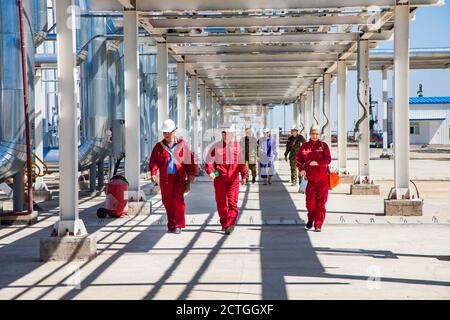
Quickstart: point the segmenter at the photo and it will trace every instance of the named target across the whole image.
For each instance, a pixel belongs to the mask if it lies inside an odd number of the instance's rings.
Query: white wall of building
[[[421,141],[416,143],[443,144],[450,144],[449,130],[450,124],[450,104],[412,104],[410,107],[410,119],[412,123],[418,121],[424,129],[420,133],[427,142],[423,142]],[[413,135],[410,135],[411,143],[414,143]]]
[[[450,104],[446,103],[447,104],[410,104],[410,144],[450,144]],[[389,101],[388,110],[388,131],[389,129],[388,142],[392,143],[392,105]]]

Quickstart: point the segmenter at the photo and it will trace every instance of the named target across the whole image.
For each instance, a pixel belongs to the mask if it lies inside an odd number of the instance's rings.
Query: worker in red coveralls
[[[167,220],[168,232],[179,234],[182,228],[185,228],[185,208],[184,195],[186,179],[192,184],[195,180],[195,176],[198,171],[197,166],[194,162],[194,156],[190,150],[187,143],[180,138],[175,137],[176,126],[173,120],[169,119],[164,121],[162,129],[164,138],[153,147],[149,165],[152,183],[157,183],[157,172],[159,168],[160,177],[159,182],[161,191],[162,201],[167,213]]]
[[[324,142],[320,140],[320,127],[316,124],[311,127],[310,134],[310,140],[302,145],[296,156],[296,163],[302,177],[306,177],[308,182],[305,193],[306,197],[306,205],[308,212],[308,221],[306,227],[307,230],[311,229],[314,223],[315,232],[320,232],[325,219],[326,211],[325,205],[327,201],[328,197],[329,184],[328,167],[331,161],[331,156],[329,146]]]
[[[222,136],[222,140],[214,143],[209,150],[206,157],[206,171],[209,176],[210,180],[214,182],[216,204],[220,218],[220,222],[222,226],[222,230],[228,235],[233,231],[238,214],[239,175],[241,175],[241,185],[245,184],[247,175],[244,156],[241,151],[239,144],[235,138],[235,131],[234,126],[225,124],[220,127]]]

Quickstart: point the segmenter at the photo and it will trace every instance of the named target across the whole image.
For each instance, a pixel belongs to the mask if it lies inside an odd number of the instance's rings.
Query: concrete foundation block
[[[48,201],[52,200],[52,195],[51,191],[43,190],[34,190],[33,193],[33,200],[37,202]]]
[[[46,237],[40,239],[40,257],[41,261],[61,261],[84,260],[90,260],[96,257],[97,253],[97,240],[95,235],[88,235],[84,236],[77,236],[55,237]]]
[[[350,187],[350,193],[353,195],[380,195],[380,192],[379,185],[369,184],[351,184]]]
[[[354,181],[354,176],[352,175],[347,175],[341,174],[340,176],[339,174],[340,181],[339,179],[339,183],[344,184],[352,184]]]
[[[384,204],[384,212],[386,216],[423,216],[423,201],[419,199],[405,200],[389,199],[385,199]]]
[[[32,211],[31,213],[25,212],[21,212],[17,213],[13,212],[2,212],[0,215],[0,224],[3,225],[31,225],[37,223],[38,217],[38,212],[36,211]]]
[[[151,202],[147,201],[141,201],[137,202],[133,201],[132,202],[128,202],[128,215],[132,216],[139,215],[150,215],[152,211],[152,209]]]

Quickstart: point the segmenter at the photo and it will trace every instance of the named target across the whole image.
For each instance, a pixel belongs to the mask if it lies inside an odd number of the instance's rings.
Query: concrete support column
[[[184,62],[178,62],[177,65],[177,100],[178,122],[178,132],[186,139],[186,68]]]
[[[191,127],[190,125],[191,131],[191,149],[192,147],[194,153],[197,154],[198,150],[198,133],[199,129],[198,120],[197,102],[198,98],[198,76],[196,75],[192,75],[191,78]]]
[[[294,125],[298,125],[297,121],[298,111],[298,102],[294,102],[292,105],[293,115],[292,114],[293,118],[293,123]]]
[[[200,151],[202,155],[204,151],[205,140],[206,124],[207,123],[206,118],[206,86],[205,84],[201,84],[200,86],[199,84],[199,92],[200,112],[201,133],[199,144],[200,142]]]
[[[200,113],[200,120],[202,123],[202,128],[203,132],[205,130],[206,120],[206,85],[204,84],[200,84],[199,87],[199,93]]]
[[[265,129],[268,125],[268,110],[267,105],[264,105],[263,108],[263,126]]]
[[[394,124],[394,167],[395,189],[392,196],[394,199],[411,198],[409,187],[410,180],[409,157],[409,62],[409,4],[404,5],[396,5],[395,10],[394,59],[394,93],[393,106],[394,114],[393,118]]]
[[[386,215],[396,215],[419,216],[423,214],[423,199],[418,199],[418,195],[412,194],[409,187],[410,179],[409,156],[409,53],[409,18],[410,12],[409,1],[395,7],[394,36],[394,103],[393,107],[394,113],[394,186],[384,204],[384,211]]]
[[[360,40],[358,44],[358,92],[357,96],[359,108],[359,119],[361,119],[359,126],[359,131],[355,133],[357,136],[359,151],[359,159],[358,174],[354,182],[350,187],[351,194],[364,195],[380,195],[379,186],[374,184],[370,177],[370,153],[369,144],[370,140],[369,119],[369,45],[368,40]]]
[[[310,129],[313,123],[312,115],[313,101],[313,97],[312,99],[313,94],[312,90],[308,90],[306,94],[305,114],[305,139],[307,139],[308,141],[309,133]]]
[[[387,75],[387,67],[383,67],[382,72],[382,110],[383,120],[382,124],[383,132],[383,151],[380,157],[383,158],[390,158],[390,156],[388,152],[388,138],[387,117],[387,102],[388,96]]]
[[[205,103],[206,115],[206,127],[205,125],[206,130],[210,130],[212,127],[212,94],[210,89],[207,89],[206,92],[206,99]]]
[[[211,117],[212,127],[210,128],[214,129],[216,128],[217,118],[217,103],[216,99],[212,94],[212,101],[211,106],[212,112]]]
[[[314,100],[313,115],[314,123],[318,124],[320,127],[320,84],[316,83],[313,86],[313,102]],[[311,125],[313,124],[312,122]]]
[[[328,145],[331,149],[331,73],[325,73],[323,79],[323,108],[324,126],[322,129],[324,136],[324,140]]]
[[[79,219],[78,196],[78,130],[77,119],[76,86],[75,80],[76,76],[76,50],[75,46],[76,42],[75,35],[76,30],[75,9],[71,0],[61,0],[55,2],[56,23],[59,27],[57,29],[57,68],[59,91],[58,97],[59,101],[59,142],[60,151],[59,156],[59,171],[60,175],[59,190],[60,220],[55,223],[54,234],[59,236],[63,236],[67,233],[82,236],[87,234],[83,221]]]
[[[59,159],[59,170],[60,176],[59,191],[60,218],[54,226],[51,236],[40,239],[40,257],[41,261],[58,260],[66,261],[71,260],[90,260],[96,256],[97,246],[96,235],[88,235],[83,222],[79,217],[78,198],[78,129],[76,95],[76,41],[75,37],[76,27],[76,8],[71,0],[59,0],[54,2],[57,28],[57,67],[59,91],[58,97],[59,101],[59,146],[60,150]]]
[[[219,121],[219,125],[223,125],[224,121],[224,107],[221,103],[219,107],[220,109],[220,114]]]
[[[346,114],[346,89],[347,67],[345,60],[339,60],[337,64],[337,73],[338,71],[337,80],[337,98],[338,120],[338,169],[341,174],[348,174],[347,163],[347,137]]]
[[[355,181],[357,183],[370,183],[370,168],[369,164],[370,154],[369,144],[370,140],[369,123],[369,59],[368,40],[359,40],[358,63],[358,95],[358,114],[360,119],[366,112],[366,116],[359,125],[359,132],[356,133],[358,138],[359,158],[358,175]]]
[[[306,96],[304,95],[300,95],[299,100],[299,112],[300,120],[299,118],[300,131],[299,133],[301,134],[306,138],[307,131],[305,121],[306,121],[305,112],[306,100]]]
[[[129,184],[128,201],[132,200],[136,201],[145,199],[145,195],[140,188],[140,148],[136,148],[140,140],[140,128],[139,69],[138,34],[138,13],[135,11],[128,10],[124,12],[123,26],[124,32],[124,92],[125,126],[125,174]]]
[[[295,125],[296,124],[298,127],[300,131],[302,126],[301,121],[301,96],[300,96],[297,101],[295,105],[296,109]]]
[[[168,54],[167,43],[157,43],[157,87],[158,97],[157,101],[158,109],[158,134],[162,134],[161,131],[163,122],[168,119],[169,103],[168,77]]]

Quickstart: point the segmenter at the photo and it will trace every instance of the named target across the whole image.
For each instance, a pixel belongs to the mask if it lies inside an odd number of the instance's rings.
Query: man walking
[[[217,142],[212,145],[207,154],[205,168],[210,179],[214,184],[216,205],[220,218],[222,229],[228,236],[233,230],[238,214],[239,176],[240,173],[241,177],[241,184],[244,184],[247,177],[246,168],[239,144],[235,139],[235,130],[233,125],[221,125],[222,140]]]
[[[256,180],[257,170],[256,171],[257,153],[257,139],[253,136],[251,128],[247,128],[245,131],[245,136],[241,139],[240,144],[242,150],[241,151],[245,156],[245,162],[247,174],[246,184],[250,183],[249,182],[249,170],[252,174],[252,184],[254,184]]]
[[[184,193],[186,184],[195,181],[195,176],[198,172],[197,166],[194,162],[194,156],[190,150],[186,142],[179,138],[175,137],[176,126],[173,120],[169,119],[164,121],[162,129],[164,138],[153,147],[149,165],[152,183],[156,183],[157,179],[156,175],[158,170],[160,174],[160,185],[162,202],[166,210],[168,232],[179,234],[182,228],[185,228],[185,210]]]
[[[299,172],[297,168],[296,161],[296,155],[302,144],[306,142],[305,138],[300,134],[299,135],[299,130],[297,126],[293,124],[291,131],[291,135],[288,139],[286,145],[286,149],[284,155],[287,162],[289,158],[291,173],[291,184],[292,186],[296,185],[299,177]]]

